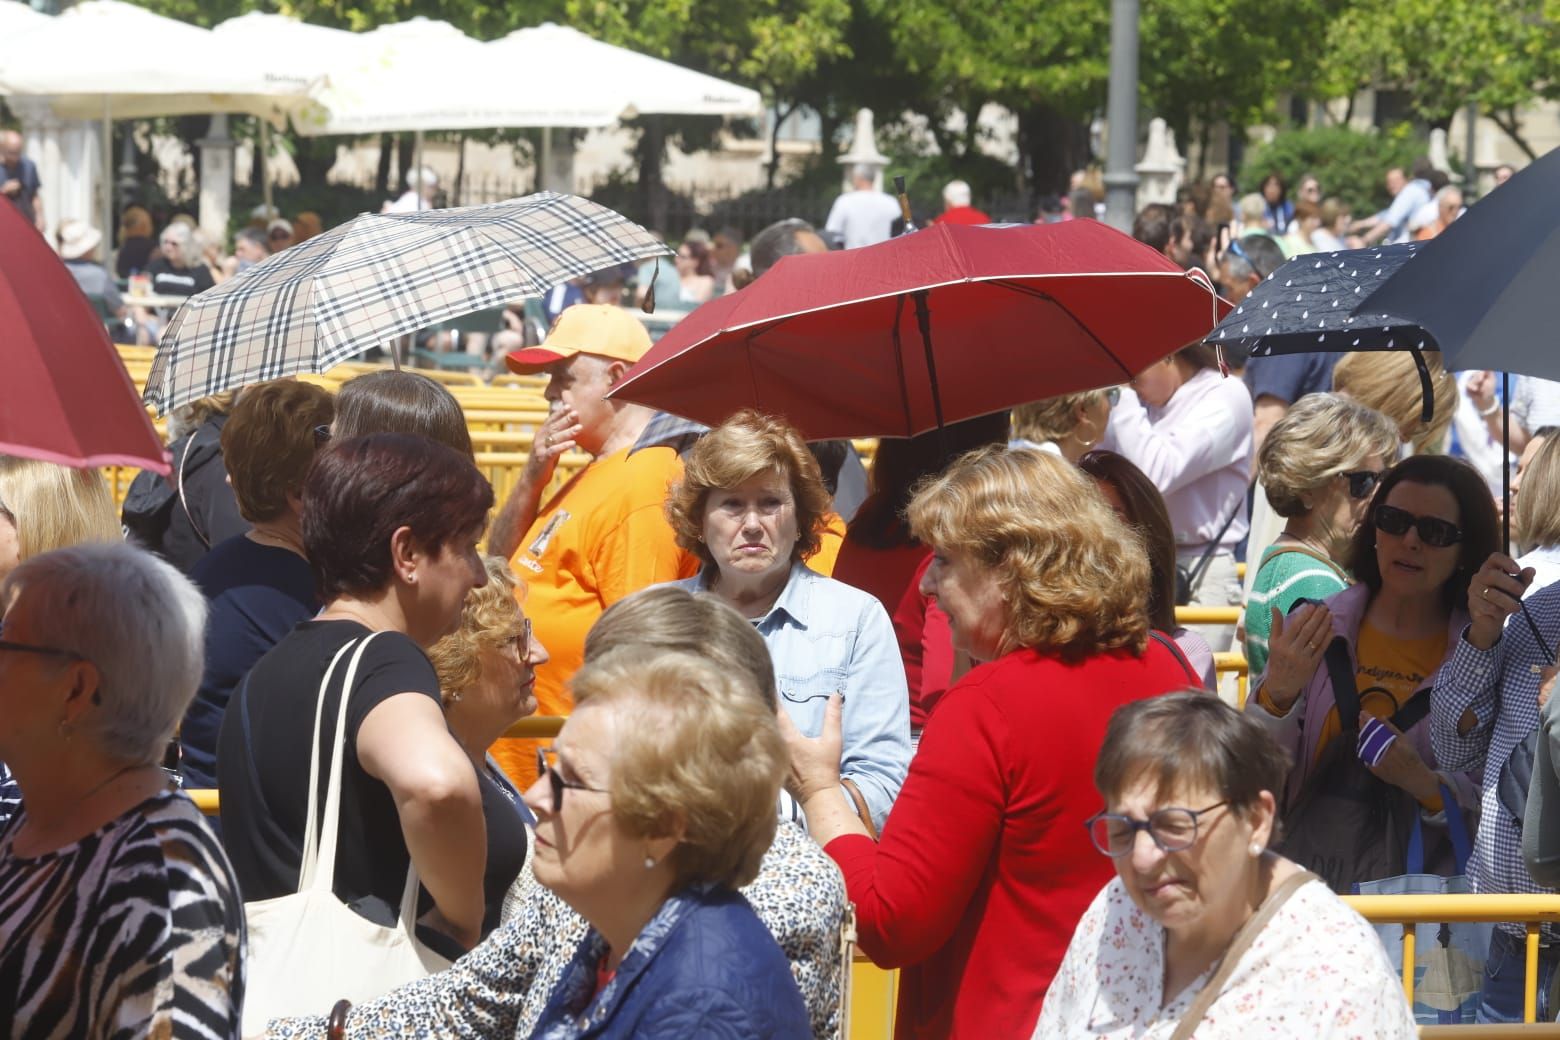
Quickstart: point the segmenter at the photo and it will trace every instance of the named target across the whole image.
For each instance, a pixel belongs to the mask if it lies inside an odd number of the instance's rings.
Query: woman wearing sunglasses
[[[1410,1040],[1417,1032],[1401,986],[1372,927],[1308,872],[1269,848],[1277,830],[1277,794],[1283,786],[1288,757],[1263,727],[1212,696],[1175,693],[1118,708],[1109,723],[1093,776],[1106,808],[1085,822],[1094,848],[1112,863],[1116,874],[1084,913],[1043,1006],[1035,1040],[1093,1037],[1218,1040],[1245,1040],[1249,1037],[1369,1037],[1373,1040]]]
[[[1339,886],[1405,873],[1406,847],[1417,824],[1424,840],[1424,870],[1446,874],[1454,872],[1444,814],[1477,806],[1475,787],[1467,775],[1439,772],[1429,724],[1429,686],[1470,620],[1466,606],[1470,581],[1497,546],[1498,520],[1486,485],[1473,467],[1451,457],[1426,455],[1407,458],[1384,473],[1348,552],[1357,584],[1319,603],[1305,602],[1273,621],[1267,668],[1246,710],[1271,728],[1294,760],[1280,807],[1287,815],[1288,848],[1309,863],[1330,859],[1326,879]],[[1356,810],[1373,824],[1356,827],[1339,814]],[[1361,737],[1376,729],[1367,716],[1386,723],[1375,745]],[[1342,718],[1338,703],[1357,700],[1358,712]],[[1351,780],[1362,767],[1383,784]]]
[[[1244,647],[1252,675],[1260,675],[1266,667],[1273,612],[1283,617],[1301,599],[1320,601],[1346,588],[1350,582],[1342,561],[1349,544],[1364,516],[1377,482],[1398,448],[1398,434],[1391,421],[1379,413],[1334,393],[1302,396],[1272,427],[1258,454],[1258,480],[1275,512],[1286,521],[1281,535],[1262,556],[1244,612]]]

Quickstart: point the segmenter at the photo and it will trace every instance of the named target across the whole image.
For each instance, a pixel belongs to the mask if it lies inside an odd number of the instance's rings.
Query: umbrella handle
[[[905,226],[906,231],[913,230],[913,220],[910,201],[907,193],[906,180],[904,176],[895,176],[894,181],[898,201]]]
[[[1410,345],[1409,350],[1415,363],[1420,379],[1422,394],[1421,422],[1427,426],[1432,422],[1434,415],[1434,407],[1433,386],[1427,364],[1421,351],[1416,347]]]

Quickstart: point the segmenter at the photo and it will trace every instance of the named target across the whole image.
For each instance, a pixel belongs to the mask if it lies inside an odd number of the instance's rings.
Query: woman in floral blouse
[[[1284,900],[1281,889],[1303,871],[1269,849],[1287,758],[1263,726],[1212,696],[1187,692],[1136,702],[1118,710],[1110,722],[1094,776],[1107,808],[1087,822],[1094,845],[1115,864],[1117,877],[1105,886],[1083,917],[1043,1005],[1034,1040],[1094,1037],[1169,1040],[1210,982],[1219,979],[1192,1033],[1199,1040],[1255,1040],[1260,1037],[1307,1037],[1370,1040],[1412,1040],[1417,1031],[1400,982],[1372,928],[1313,875]],[[1225,975],[1220,968],[1248,922],[1276,891],[1275,909]]]

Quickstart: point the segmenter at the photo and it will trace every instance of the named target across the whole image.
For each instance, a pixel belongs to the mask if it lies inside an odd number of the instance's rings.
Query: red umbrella
[[[76,466],[127,465],[169,473],[167,454],[96,311],[54,251],[13,205],[0,201],[0,362],[7,376],[0,383],[0,453]]]
[[[1188,273],[1158,252],[1094,220],[1003,227],[940,225],[866,248],[784,258],[749,287],[700,307],[667,333],[631,370],[612,395],[714,425],[745,406],[785,417],[812,439],[864,436],[912,436],[952,422],[1054,395],[1118,384],[1174,351],[1203,338],[1229,308],[1200,272]]]

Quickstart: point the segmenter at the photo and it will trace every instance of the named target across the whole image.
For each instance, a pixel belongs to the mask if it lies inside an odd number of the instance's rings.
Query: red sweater
[[[1114,872],[1110,860],[1093,848],[1082,823],[1103,806],[1091,778],[1109,716],[1121,704],[1185,687],[1185,671],[1165,648],[1151,641],[1142,659],[1115,652],[1070,665],[1025,649],[974,669],[949,690],[928,727],[878,843],[859,835],[837,838],[825,850],[840,865],[857,912],[860,948],[881,967],[902,967],[895,1037],[977,1040],[1030,1036],[1036,1024],[1042,1001],[1081,915]]]

